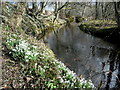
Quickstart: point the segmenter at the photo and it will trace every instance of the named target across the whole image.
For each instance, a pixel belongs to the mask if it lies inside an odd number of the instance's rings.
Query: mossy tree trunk
[[[120,32],[120,2],[114,2],[115,11],[115,15],[116,21],[118,25],[118,29]]]

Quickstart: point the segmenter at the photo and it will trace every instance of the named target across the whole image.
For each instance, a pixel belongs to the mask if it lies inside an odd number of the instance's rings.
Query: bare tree
[[[58,17],[59,11],[69,4],[70,3],[66,2],[61,6],[60,7],[60,2],[55,2],[55,10],[54,11],[55,17],[53,21],[54,22]]]

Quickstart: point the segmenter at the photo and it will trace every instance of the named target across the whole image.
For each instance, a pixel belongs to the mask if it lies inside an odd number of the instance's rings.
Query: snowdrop
[[[21,40],[20,44],[19,42],[19,47],[22,49],[27,50],[28,48],[28,43],[27,42],[23,40],[24,41]]]
[[[32,55],[32,52],[31,51],[27,51],[26,54],[27,55]]]
[[[8,49],[12,50],[11,53],[12,54],[14,54],[13,58],[18,58],[19,61],[19,56],[21,60],[21,57],[23,61],[27,62],[35,60],[37,60],[37,57],[39,57],[38,60],[42,61],[41,63],[43,64],[39,65],[36,61],[33,65],[34,65],[33,68],[35,68],[36,72],[34,72],[40,74],[40,76],[43,76],[45,77],[43,78],[51,79],[52,83],[52,85],[50,82],[49,86],[52,87],[54,86],[54,82],[56,83],[55,79],[54,77],[54,73],[52,77],[51,75],[51,78],[49,78],[49,74],[48,77],[46,76],[48,75],[44,76],[45,75],[46,72],[49,72],[49,69],[52,73],[57,72],[55,75],[57,74],[57,78],[59,78],[56,80],[59,80],[60,84],[64,86],[69,88],[70,87],[76,88],[75,87],[79,88],[83,87],[84,88],[88,87],[89,88],[93,88],[94,86],[91,80],[88,81],[83,78],[81,79],[79,79],[75,73],[65,66],[65,64],[58,60],[54,58],[53,52],[48,49],[42,48],[44,46],[39,47],[39,49],[42,51],[38,51],[38,48],[37,46],[29,44],[27,41],[20,39],[19,40],[12,38],[11,38],[6,41],[7,46],[9,45]],[[54,71],[52,67],[54,67],[51,65],[54,65],[56,69],[55,70],[57,69],[59,71]],[[14,37],[16,37],[15,34]],[[54,79],[52,79],[53,77]],[[21,56],[22,55],[24,56]],[[32,73],[32,70],[31,71]]]

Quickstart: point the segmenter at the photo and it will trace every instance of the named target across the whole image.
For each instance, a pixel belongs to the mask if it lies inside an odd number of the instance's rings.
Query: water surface
[[[85,33],[79,29],[79,27],[75,25],[68,25],[70,26],[65,26],[54,32],[50,34],[48,38],[45,40],[47,41],[49,46],[60,60],[65,63],[66,67],[67,66],[72,70],[77,73],[77,75],[81,77],[85,77],[85,79],[91,79],[97,88],[98,87],[104,87],[109,88],[118,87],[118,85],[119,79],[118,81],[120,70],[120,62],[117,61],[120,61],[118,57],[119,57],[116,51],[119,48],[115,45],[107,42],[101,39]]]

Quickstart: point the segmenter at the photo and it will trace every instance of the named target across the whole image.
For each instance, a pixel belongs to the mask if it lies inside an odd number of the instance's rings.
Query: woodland
[[[18,2],[2,1],[1,4],[1,15],[0,13],[1,23],[1,48],[2,56],[1,54],[0,59],[2,62],[2,81],[0,89],[35,89],[39,90],[48,89],[76,89],[74,88],[81,89],[96,89],[98,90],[102,88],[106,88],[108,90],[112,87],[113,88],[117,88],[116,90],[120,87],[120,2],[99,2],[95,1],[87,2],[31,2]],[[74,54],[74,62],[77,62],[83,59],[87,56],[82,56],[90,51],[83,48],[85,47],[89,47],[89,43],[94,39],[100,39],[102,43],[106,42],[111,44],[116,47],[113,49],[109,48],[109,45],[103,44],[98,47],[97,44],[94,46],[90,46],[91,52],[91,63],[94,65],[93,59],[98,60],[99,57],[101,61],[107,58],[109,62],[108,66],[109,70],[105,72],[103,69],[103,72],[106,76],[106,81],[98,80],[98,84],[95,83],[95,80],[92,79],[93,76],[84,77],[81,73],[78,75],[74,69],[73,69],[63,61],[60,59],[67,60],[69,59],[68,63],[73,58],[69,58]],[[100,67],[105,68],[106,64],[103,61]],[[100,57],[103,51],[108,52]],[[91,66],[87,65],[84,69],[88,68],[88,71]],[[67,31],[62,31],[64,26]],[[95,75],[102,74],[98,71]],[[80,30],[82,33],[80,34],[76,33]],[[88,37],[84,39],[84,33]],[[112,76],[115,80],[112,84]],[[79,28],[79,30],[75,29],[74,30],[75,26]],[[84,42],[88,43],[82,46],[80,45],[85,43]],[[69,27],[72,31],[66,29]],[[99,67],[98,63],[95,68]],[[77,40],[80,44],[76,44]],[[81,39],[78,39],[80,35]],[[76,38],[71,40],[70,38]],[[93,44],[97,42],[96,40]],[[63,52],[65,48],[65,53]],[[79,53],[81,55],[76,55]],[[69,54],[71,56],[66,56]],[[107,57],[108,53],[110,55]],[[82,70],[79,72],[84,72]],[[94,37],[91,39],[89,38]]]

